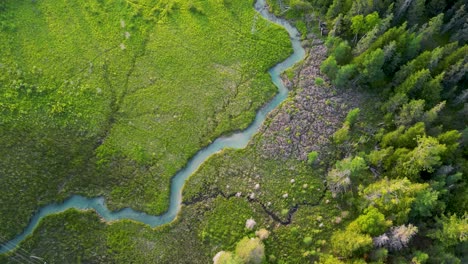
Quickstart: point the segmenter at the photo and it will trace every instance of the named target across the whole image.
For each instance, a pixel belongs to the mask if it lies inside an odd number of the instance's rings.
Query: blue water
[[[170,202],[168,211],[160,216],[149,215],[145,213],[136,211],[130,208],[126,208],[116,212],[111,212],[105,205],[104,197],[91,198],[75,195],[60,204],[53,203],[42,208],[34,215],[26,229],[22,233],[12,240],[1,246],[0,250],[0,254],[7,252],[15,248],[22,241],[34,231],[41,219],[49,215],[65,211],[71,208],[83,210],[91,209],[96,211],[101,217],[107,221],[112,221],[125,219],[129,219],[144,223],[154,227],[169,223],[176,218],[181,206],[182,196],[182,190],[186,180],[191,175],[198,169],[200,165],[212,155],[226,148],[231,148],[240,149],[245,147],[253,136],[258,130],[268,114],[287,98],[288,91],[281,81],[280,74],[304,58],[305,52],[300,43],[300,35],[298,31],[285,20],[277,18],[267,11],[265,0],[258,0],[255,4],[255,9],[265,18],[285,28],[289,34],[293,47],[294,53],[284,61],[279,63],[269,70],[273,83],[278,87],[278,93],[273,99],[257,112],[255,119],[246,130],[233,134],[227,137],[221,137],[217,139],[207,147],[201,150],[189,161],[185,167],[181,170],[172,178],[171,183]]]

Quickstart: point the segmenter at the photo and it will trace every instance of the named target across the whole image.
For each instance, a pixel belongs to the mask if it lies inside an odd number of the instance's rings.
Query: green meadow
[[[89,197],[104,196],[109,207],[114,210],[128,206],[152,214],[161,214],[167,209],[171,177],[200,149],[219,136],[247,127],[254,117],[256,111],[276,93],[267,71],[270,67],[287,57],[292,51],[287,33],[278,26],[268,22],[255,13],[252,1],[207,0],[201,1],[170,0],[160,1],[145,0],[135,1],[95,1],[87,0],[19,1],[7,0],[0,3],[0,113],[0,183],[2,187],[0,198],[0,233],[6,238],[12,238],[21,232],[34,212],[40,207],[52,202],[61,201],[73,194],[81,194]]]

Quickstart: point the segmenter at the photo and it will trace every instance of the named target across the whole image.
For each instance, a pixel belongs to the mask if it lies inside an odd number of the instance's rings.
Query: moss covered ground
[[[267,22],[255,13],[252,1],[150,1],[8,1],[1,2],[0,53],[0,184],[2,188],[0,198],[0,232],[7,240],[22,231],[35,210],[53,201],[60,201],[74,193],[89,196],[104,195],[110,208],[115,209],[129,206],[153,214],[159,214],[165,211],[168,205],[170,177],[185,164],[194,153],[218,136],[247,126],[253,118],[256,110],[268,100],[276,91],[267,72],[269,68],[289,55],[291,48],[286,32],[277,26]]]

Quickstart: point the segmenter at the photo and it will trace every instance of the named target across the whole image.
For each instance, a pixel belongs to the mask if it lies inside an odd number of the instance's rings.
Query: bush
[[[346,123],[345,123],[342,128],[341,128],[334,133],[333,136],[333,141],[337,144],[341,144],[345,142],[349,137],[349,125]]]
[[[312,237],[306,237],[303,239],[303,243],[308,246],[311,245],[313,240],[312,241]]]
[[[237,245],[235,251],[237,256],[239,256],[244,262],[245,263],[250,263],[254,264],[261,263],[264,261],[265,257],[265,250],[264,245],[260,239],[258,238],[253,238],[251,239],[247,237],[244,237]]]
[[[333,55],[335,56],[336,60],[339,65],[344,65],[350,61],[352,57],[351,51],[351,47],[349,45],[347,41],[342,41],[344,42],[339,43],[335,49],[334,48]]]
[[[343,66],[337,71],[336,76],[333,82],[336,86],[342,88],[346,86],[350,81],[352,79],[353,79],[357,71],[356,65],[352,64],[348,64]]]
[[[344,231],[338,231],[333,234],[331,238],[331,245],[334,252],[340,256],[345,258],[350,257],[354,255],[358,255],[368,251],[368,250],[372,248],[372,239],[369,235],[365,235],[358,232],[354,232],[350,230]]]
[[[351,126],[356,122],[360,112],[360,109],[358,108],[354,108],[347,114],[346,118],[346,122]]]
[[[316,77],[315,80],[315,85],[319,86],[323,86],[324,84],[324,80],[322,78],[318,77]]]
[[[297,24],[295,25],[297,29],[298,29],[301,34],[301,38],[304,39],[306,38],[307,34],[307,28],[306,24],[303,21],[299,21],[295,23]]]
[[[334,56],[330,56],[325,60],[323,61],[320,67],[320,71],[325,74],[331,79],[334,80],[338,71],[339,68],[337,64],[336,60]]]
[[[308,164],[312,164],[317,160],[318,156],[318,152],[317,151],[313,151],[309,153],[308,156]]]

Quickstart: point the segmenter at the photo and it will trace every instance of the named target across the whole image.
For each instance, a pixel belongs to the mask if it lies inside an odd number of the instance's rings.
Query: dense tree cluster
[[[422,1],[418,0],[386,1],[311,1],[326,16],[332,28],[326,43],[329,50],[329,57],[323,62],[321,69],[337,87],[345,89],[361,87],[378,94],[382,101],[383,126],[374,136],[375,148],[352,159],[362,158],[365,163],[359,167],[366,170],[368,165],[375,176],[353,181],[352,171],[342,164],[350,163],[351,157],[345,158],[329,171],[327,178],[329,188],[335,194],[348,198],[358,192],[359,198],[346,203],[354,207],[359,216],[343,231],[337,231],[332,237],[332,254],[342,259],[363,259],[376,263],[410,260],[414,263],[458,263],[465,261],[468,238],[467,209],[467,122],[468,49],[467,40],[467,4],[463,1]],[[341,129],[334,134],[335,144],[353,143],[348,119]]]
[[[384,117],[376,133],[365,134],[372,138],[373,147],[358,147],[363,131],[354,131],[352,125],[358,118],[359,111],[349,114],[343,125],[332,137],[337,146],[349,145],[354,147],[341,152],[343,159],[330,168],[326,178],[328,187],[335,197],[342,200],[344,205],[355,211],[357,217],[344,230],[335,232],[331,238],[331,255],[323,254],[320,259],[322,263],[333,263],[361,261],[376,263],[390,262],[435,263],[460,263],[467,260],[468,236],[467,210],[468,140],[467,118],[468,112],[468,43],[468,5],[466,1],[424,0],[373,1],[325,0],[302,0],[311,4],[313,13],[326,20],[330,32],[327,38],[328,57],[322,64],[320,70],[329,77],[331,83],[341,89],[365,89],[381,98],[381,112],[376,114]],[[296,17],[309,16],[312,12],[306,9],[295,13]],[[366,124],[375,127],[376,123]]]

